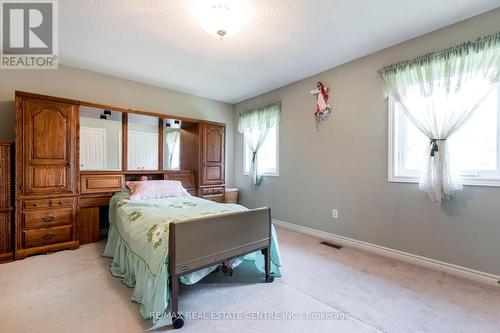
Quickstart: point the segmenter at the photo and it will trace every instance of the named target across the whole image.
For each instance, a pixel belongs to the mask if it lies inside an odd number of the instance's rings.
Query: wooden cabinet
[[[201,123],[200,139],[201,143],[200,146],[201,150],[200,159],[200,186],[207,185],[219,185],[224,184],[225,180],[225,126],[221,125]]]
[[[77,147],[76,142],[77,124],[76,120],[77,106],[63,103],[33,99],[24,99],[22,103],[22,117],[23,121],[22,136],[22,147],[24,163],[23,168],[23,195],[30,195],[52,193],[69,193],[76,194],[76,169],[78,165],[76,158]]]
[[[189,193],[210,200],[223,202],[225,190],[225,124],[101,105],[85,102],[16,91],[16,145],[15,168],[15,221],[13,231],[5,227],[13,217],[2,209],[0,217],[0,252],[6,247],[3,241],[14,234],[12,245],[16,259],[21,259],[28,255],[75,248],[82,244],[99,241],[99,228],[106,229],[106,208],[112,195],[125,187],[126,181],[143,178],[180,180]],[[85,171],[80,174],[80,112],[85,115],[89,108],[112,112],[120,114],[118,126],[119,134],[112,137],[116,139],[117,158],[122,162],[108,171]],[[151,161],[151,170],[130,170],[132,158],[129,154],[133,145],[140,150],[141,146],[132,142],[139,135],[133,124],[151,118],[158,131],[153,131],[154,140],[142,141],[150,150],[144,150]],[[169,125],[180,129],[179,157],[181,170],[163,170],[164,139],[164,130]],[[0,203],[5,202],[4,186],[0,183]],[[98,152],[104,153],[103,147],[97,147]],[[88,154],[89,145],[83,144]],[[0,165],[0,174],[6,170]]]
[[[11,261],[13,259],[12,238],[12,208],[11,185],[11,154],[12,142],[0,141],[0,263]]]
[[[28,255],[53,251],[66,248],[78,248],[78,242],[76,234],[77,223],[78,189],[77,183],[79,170],[78,163],[78,126],[79,112],[78,105],[47,99],[41,99],[22,94],[16,96],[16,190],[15,257],[21,259]]]
[[[200,126],[200,137],[199,135],[200,146],[199,184],[198,195],[202,198],[219,202],[224,202],[225,182],[225,126],[223,125],[202,123]]]

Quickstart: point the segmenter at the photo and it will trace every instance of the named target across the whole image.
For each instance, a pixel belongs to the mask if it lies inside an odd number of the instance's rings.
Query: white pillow
[[[164,180],[154,180],[152,181],[128,181],[126,184],[129,189],[130,189],[131,193],[129,200],[136,200],[153,199],[184,196],[189,195],[186,189],[182,185],[180,181]]]

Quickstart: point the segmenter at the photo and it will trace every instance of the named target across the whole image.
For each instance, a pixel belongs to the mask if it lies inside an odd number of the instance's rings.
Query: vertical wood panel
[[[164,169],[164,120],[161,118],[159,118],[159,122],[158,143],[158,170],[163,171]]]
[[[7,262],[12,260],[12,254],[13,250],[11,242],[12,213],[11,180],[11,149],[12,145],[11,142],[5,141],[0,141],[0,262]]]
[[[128,115],[129,114],[125,113],[122,116],[122,170],[124,171],[128,170],[128,163],[127,165],[128,158],[127,153],[128,155],[128,134],[127,136],[128,130]]]
[[[86,244],[95,242],[99,241],[99,207],[91,207],[89,208],[80,208],[79,213],[79,238],[80,244]]]

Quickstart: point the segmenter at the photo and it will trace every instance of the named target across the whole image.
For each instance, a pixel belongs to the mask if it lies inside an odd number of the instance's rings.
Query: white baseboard
[[[500,276],[495,275],[452,264],[397,250],[357,240],[298,225],[274,219],[273,223],[277,226],[313,236],[321,239],[330,241],[340,245],[347,246],[384,256],[427,268],[438,271],[445,272],[449,274],[483,283],[494,286],[500,287]]]

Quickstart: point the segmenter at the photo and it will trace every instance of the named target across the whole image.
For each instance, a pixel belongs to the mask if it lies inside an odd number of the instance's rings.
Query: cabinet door
[[[76,128],[77,106],[58,102],[27,99],[24,104],[23,113],[24,130],[23,137],[24,167],[24,194],[61,193],[76,193],[75,181],[77,168],[77,137]]]
[[[211,185],[224,184],[225,180],[225,127],[220,125],[206,124],[201,124],[201,148],[200,185]]]

